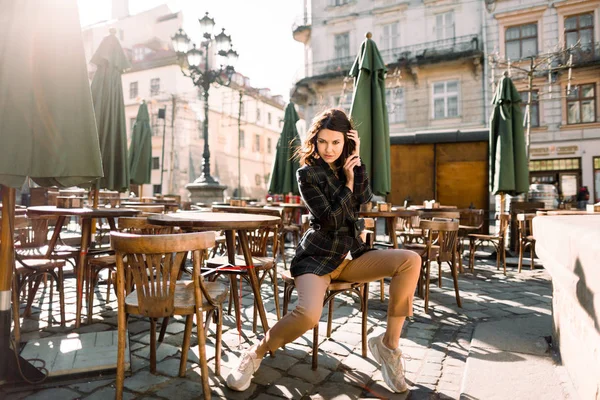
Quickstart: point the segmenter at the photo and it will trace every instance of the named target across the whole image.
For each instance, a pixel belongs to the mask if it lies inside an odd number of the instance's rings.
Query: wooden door
[[[403,205],[405,199],[410,197],[410,204],[421,204],[425,200],[429,200],[434,198],[435,176],[434,170],[435,162],[434,144],[416,144],[414,145],[391,145],[391,191],[386,200],[395,205]]]
[[[436,200],[443,205],[454,205],[460,208],[467,208],[472,205],[476,208],[487,209],[489,204],[488,169],[488,142],[464,142],[462,143],[450,143],[436,144]]]

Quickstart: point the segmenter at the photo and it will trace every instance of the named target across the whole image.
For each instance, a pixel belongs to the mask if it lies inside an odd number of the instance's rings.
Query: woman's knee
[[[409,250],[398,250],[398,260],[397,264],[396,274],[403,272],[406,273],[417,274],[420,272],[422,261],[421,256],[417,253],[413,251]]]
[[[318,309],[314,308],[307,308],[299,305],[291,312],[294,316],[296,326],[304,328],[306,330],[312,329],[319,321],[322,313],[322,307]]]

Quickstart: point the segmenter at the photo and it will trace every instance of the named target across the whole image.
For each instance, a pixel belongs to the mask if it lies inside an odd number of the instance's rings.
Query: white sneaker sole
[[[397,393],[401,393],[405,392],[409,389],[408,387],[401,389],[397,388],[392,382],[388,373],[388,370],[383,365],[382,359],[379,353],[377,346],[375,342],[378,338],[378,337],[368,339],[368,347],[377,362],[380,364],[383,378],[385,382],[393,391]]]

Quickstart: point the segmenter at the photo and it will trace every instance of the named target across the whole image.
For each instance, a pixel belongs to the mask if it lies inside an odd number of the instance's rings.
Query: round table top
[[[220,229],[256,229],[266,225],[279,224],[281,218],[272,216],[255,214],[229,213],[217,212],[187,212],[183,213],[177,213],[157,215],[148,217],[148,221],[153,224],[160,225],[198,228],[219,230]]]
[[[267,206],[271,206],[289,208],[305,208],[307,207],[303,204],[295,203],[289,203],[275,202],[271,204],[267,204]]]
[[[379,218],[391,217],[395,217],[414,216],[419,215],[419,212],[413,211],[404,210],[382,211],[376,211],[370,210],[372,211],[359,211],[359,216],[364,217],[369,217],[374,218],[381,217]]]
[[[27,209],[27,213],[33,215],[45,215],[68,216],[78,216],[94,218],[101,218],[124,217],[134,216],[140,213],[137,209],[117,208],[59,208],[55,206],[34,206]]]

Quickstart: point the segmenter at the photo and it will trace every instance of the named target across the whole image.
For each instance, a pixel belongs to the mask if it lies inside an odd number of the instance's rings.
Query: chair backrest
[[[421,216],[421,220],[428,219],[428,220],[439,219],[453,219],[460,220],[460,212],[456,211],[443,211],[427,210],[423,210]]]
[[[127,208],[136,209],[140,211],[142,215],[147,214],[159,214],[164,213],[165,209],[164,205],[149,204],[145,204],[143,205],[123,205],[124,208]]]
[[[509,224],[511,218],[509,213],[503,213],[496,216],[500,223],[499,226],[499,230],[497,236],[504,237],[508,228]]]
[[[476,227],[479,229],[483,226],[484,222],[485,210],[481,209],[472,209],[466,208],[464,209],[459,209],[460,217],[460,225],[463,225],[472,227]]]
[[[431,246],[435,245],[439,247],[438,253],[439,261],[452,261],[453,257],[455,256],[458,236],[459,222],[457,221],[443,221],[421,220],[420,226],[426,233],[427,242],[426,240],[428,253],[431,249]]]
[[[533,218],[537,215],[532,213],[520,213],[515,217],[517,217],[518,225],[519,232],[522,237],[533,235]]]
[[[48,239],[49,225],[49,218],[39,217],[35,217],[15,216],[15,225],[14,229],[15,237],[15,241],[19,248],[35,248],[43,246],[47,243]]]
[[[150,224],[146,217],[120,217],[118,220],[118,226],[119,230],[124,232],[131,233],[146,235],[159,234],[169,234],[173,233],[174,229],[173,227]]]
[[[130,272],[136,288],[140,315],[152,318],[158,318],[170,316],[174,311],[174,298],[177,277],[189,251],[193,252],[194,270],[193,279],[200,281],[199,269],[196,264],[200,262],[205,253],[205,250],[215,245],[215,232],[200,232],[166,235],[141,235],[111,232],[111,246],[116,252],[116,259],[118,279],[118,296],[125,296],[125,280],[126,272]]]
[[[265,225],[253,231],[246,231],[248,239],[249,246],[252,256],[261,257],[266,257],[268,250],[269,238],[272,237],[278,238],[282,228],[282,209],[277,207],[264,208],[254,207],[219,206],[217,206],[213,206],[213,211],[235,213],[241,213],[265,215],[279,217],[280,219],[279,223],[275,225]],[[279,240],[272,240],[272,251],[273,257],[275,257],[279,248]]]
[[[397,217],[396,230],[404,232],[412,232],[414,228],[418,228],[422,212],[418,210],[412,210],[396,209]]]

